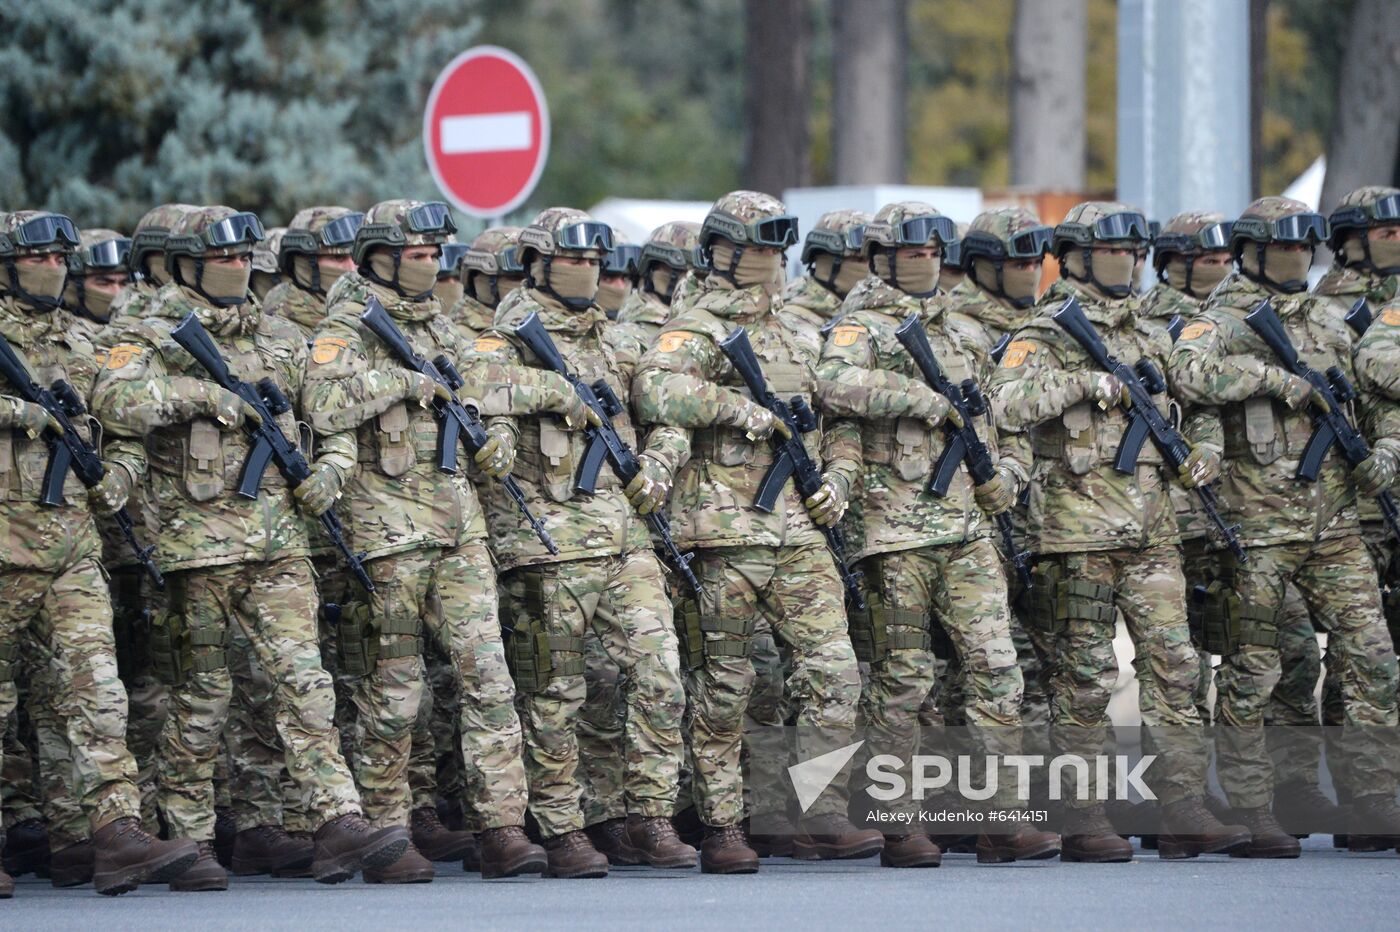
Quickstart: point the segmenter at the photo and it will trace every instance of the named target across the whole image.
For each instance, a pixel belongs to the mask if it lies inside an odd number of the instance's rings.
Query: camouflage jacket
[[[974,322],[980,333],[979,342],[990,350],[1005,337],[1015,332],[1037,315],[1034,308],[1017,308],[1006,303],[979,287],[969,278],[965,278],[947,293],[948,304],[961,316]]]
[[[465,340],[472,341],[482,332],[491,326],[495,311],[467,294],[455,302],[446,312],[447,318],[460,329]]]
[[[774,459],[770,441],[751,442],[741,427],[752,399],[718,345],[736,325],[745,327],[770,389],[786,400],[798,394],[813,402],[817,393],[816,365],[821,347],[820,333],[797,316],[785,313],[780,297],[771,297],[760,287],[733,289],[714,276],[703,281],[699,297],[670,321],[643,358],[634,383],[633,402],[641,423],[655,425],[648,446],[676,476],[671,497],[675,539],[683,546],[780,546],[818,544],[823,540],[790,482],[770,515],[752,507],[762,479]],[[808,451],[821,463],[821,431],[804,436]]]
[[[906,416],[912,384],[925,385],[917,366],[895,337],[895,330],[911,312],[920,316],[939,364],[955,386],[967,378],[981,382],[989,363],[985,348],[975,336],[973,322],[950,312],[947,295],[922,299],[905,294],[873,276],[856,285],[843,304],[838,321],[828,334],[818,369],[822,407],[828,420],[830,470],[847,478],[852,495],[854,557],[952,543],[988,536],[990,524],[973,500],[972,483],[965,467],[958,470],[945,498],[934,497],[925,486],[946,446],[943,428],[930,429],[924,421]],[[986,419],[980,419],[976,429],[995,455],[996,438]]]
[[[475,340],[477,358],[472,369],[488,412],[517,415],[517,457],[513,471],[536,515],[542,519],[559,548],[559,555],[550,556],[513,504],[495,483],[485,497],[493,549],[502,568],[617,555],[650,545],[647,530],[622,493],[622,485],[606,461],[601,468],[594,496],[575,492],[576,474],[587,444],[583,432],[567,430],[559,417],[542,412],[539,394],[529,388],[554,378],[513,331],[532,312],[536,313],[573,373],[590,385],[603,378],[621,400],[630,397],[634,372],[642,347],[625,326],[609,322],[596,306],[580,313],[566,309],[537,292],[519,288],[512,292],[500,305],[494,325]],[[629,410],[611,419],[621,438],[634,450],[640,452]]]
[[[808,276],[791,280],[783,291],[783,305],[789,312],[799,316],[809,325],[820,329],[843,312],[843,303],[840,296]]]
[[[1376,447],[1386,447],[1400,454],[1400,297],[1375,313],[1372,325],[1357,342],[1354,353],[1356,384],[1362,399],[1367,402],[1364,427],[1368,437]],[[1378,504],[1371,497],[1359,498],[1360,517],[1363,522],[1378,522],[1383,520]]]
[[[1316,484],[1295,479],[1300,457],[1314,429],[1307,405],[1294,412],[1265,392],[1266,373],[1280,365],[1274,355],[1244,322],[1244,317],[1267,296],[1303,359],[1320,372],[1335,364],[1351,375],[1351,345],[1345,325],[1312,295],[1271,295],[1263,288],[1236,272],[1215,289],[1199,314],[1185,327],[1172,354],[1168,376],[1175,392],[1188,402],[1218,406],[1223,429],[1225,466],[1220,495],[1227,520],[1241,523],[1240,539],[1247,548],[1346,536],[1358,531],[1358,516],[1348,468],[1336,448],[1328,455]]]
[[[453,546],[486,536],[486,525],[476,493],[463,468],[453,475],[439,471],[437,451],[441,420],[417,401],[416,384],[401,377],[404,366],[358,319],[371,295],[377,297],[417,353],[431,360],[441,353],[460,364],[470,352],[459,332],[442,313],[435,297],[420,302],[408,301],[353,272],[340,277],[330,291],[328,314],[313,336],[303,398],[304,411],[315,433],[318,452],[345,458],[357,465],[343,490],[342,504],[348,513],[355,547],[373,558],[414,550]],[[464,467],[471,459],[463,448],[458,461]],[[470,390],[458,396],[470,401]]]
[[[63,503],[56,508],[39,504],[51,452],[43,436],[31,439],[17,419],[19,399],[16,389],[0,376],[0,517],[6,530],[0,541],[0,566],[7,570],[57,572],[90,555],[99,555],[100,542],[82,483],[71,472],[63,487]],[[69,312],[59,309],[44,314],[24,310],[9,296],[0,298],[0,331],[34,380],[46,388],[59,379],[66,380],[84,400],[90,396],[98,368],[91,341]],[[90,419],[74,419],[74,423],[91,443],[101,432]]]
[[[288,280],[284,280],[269,291],[263,301],[264,313],[283,317],[296,325],[304,340],[308,341],[326,316],[326,305],[322,296],[296,285]]]
[[[1313,289],[1313,294],[1325,299],[1326,308],[1341,321],[1358,298],[1365,298],[1374,314],[1381,306],[1400,298],[1400,275],[1383,276],[1350,268],[1334,263]]]
[[[617,314],[617,324],[627,326],[631,333],[644,347],[649,345],[662,328],[671,315],[671,307],[657,295],[639,288],[630,292]]]
[[[145,308],[155,297],[161,289],[153,282],[147,281],[129,283],[120,290],[109,308],[109,319],[114,322],[124,317],[144,317]]]
[[[1042,313],[1016,332],[991,380],[990,399],[1001,434],[1001,452],[1031,478],[1027,525],[1033,549],[1042,553],[1080,552],[1152,547],[1177,542],[1178,535],[1161,456],[1150,442],[1144,446],[1136,472],[1125,476],[1111,464],[1127,422],[1120,407],[1101,410],[1091,399],[1091,381],[1100,373],[1085,351],[1048,316],[1067,298],[1075,295],[1111,353],[1130,366],[1145,356],[1162,369],[1170,350],[1170,339],[1160,327],[1138,320],[1139,299],[1131,297],[1106,303],[1068,280],[1054,283],[1040,302]],[[1166,414],[1165,396],[1158,403]]]
[[[264,471],[256,499],[242,498],[236,492],[243,465],[252,446],[243,430],[225,430],[207,415],[210,399],[222,392],[200,365],[171,339],[170,333],[191,311],[199,317],[234,375],[251,384],[268,377],[290,398],[296,399],[304,376],[306,348],[294,326],[280,318],[267,316],[251,304],[241,308],[211,309],[180,285],[166,285],[139,319],[126,319],[109,350],[92,405],[112,436],[143,439],[150,470],[150,494],[160,532],[156,554],[162,570],[171,571],[305,556],[308,551],[304,524],[294,505],[289,485],[273,464]],[[299,428],[294,409],[276,419],[286,437],[298,438]]]

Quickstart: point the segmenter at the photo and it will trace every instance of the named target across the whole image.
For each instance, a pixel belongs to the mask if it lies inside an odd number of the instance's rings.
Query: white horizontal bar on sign
[[[440,120],[440,143],[443,154],[466,154],[497,151],[526,150],[532,146],[533,113],[527,111],[484,114],[445,116]]]

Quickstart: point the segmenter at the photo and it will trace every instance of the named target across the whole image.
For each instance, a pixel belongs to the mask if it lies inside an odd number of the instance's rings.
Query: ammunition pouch
[[[149,653],[152,672],[164,684],[174,687],[184,686],[191,673],[207,673],[227,668],[226,643],[227,632],[223,625],[189,626],[182,611],[172,609],[161,613],[151,623],[149,641]]]
[[[1063,566],[1057,561],[1046,561],[1035,568],[1034,585],[1030,596],[1031,606],[1031,622],[1039,629],[1051,634],[1059,634],[1065,631],[1070,621],[1082,621],[1112,626],[1115,619],[1114,593],[1112,587],[1075,579],[1066,579]]]
[[[329,620],[334,620],[338,672],[352,676],[366,676],[373,670],[378,654],[378,637],[371,622],[368,606],[361,603],[351,603],[334,607],[327,605],[325,611]]]
[[[892,650],[932,650],[932,645],[926,613],[917,610],[903,609],[887,605],[881,593],[872,592],[867,599],[867,608],[862,611],[851,611],[848,617],[848,631],[858,661],[875,664],[885,661]],[[947,638],[939,625],[940,634]]]
[[[700,625],[700,607],[698,602],[693,596],[677,600],[674,619],[681,659],[685,670],[690,671],[698,669],[705,663],[704,638]]]
[[[1218,581],[1205,588],[1200,596],[1203,647],[1210,653],[1228,656],[1244,646],[1278,647],[1279,640],[1277,623],[1279,608],[1243,602],[1233,589]]]
[[[0,643],[0,683],[12,682],[14,678],[14,661],[18,654],[18,640],[12,640],[6,643]]]
[[[504,643],[507,663],[518,691],[524,693],[537,693],[544,690],[552,680],[562,677],[583,675],[585,666],[583,637],[549,634],[548,623],[551,601],[545,592],[547,577],[552,579],[557,569],[551,567],[518,570],[514,576],[523,584],[523,600],[513,600],[513,627]]]

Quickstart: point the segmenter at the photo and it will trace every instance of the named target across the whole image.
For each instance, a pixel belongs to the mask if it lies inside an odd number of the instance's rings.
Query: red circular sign
[[[511,212],[530,196],[542,172],[548,155],[549,119],[545,97],[535,74],[517,55],[498,47],[480,46],[459,54],[438,76],[428,97],[424,115],[423,140],[427,163],[440,190],[456,206],[472,216],[492,218]]]

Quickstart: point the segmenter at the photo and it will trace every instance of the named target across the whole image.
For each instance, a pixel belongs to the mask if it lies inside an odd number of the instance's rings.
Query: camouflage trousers
[[[378,628],[380,656],[372,673],[360,679],[354,692],[359,740],[356,776],[367,817],[378,826],[406,824],[413,804],[408,772],[415,727],[423,700],[425,666],[414,630],[435,640],[449,660],[461,698],[458,725],[472,806],[480,816],[482,829],[523,825],[527,794],[520,722],[513,705],[514,693],[501,640],[494,564],[484,540],[472,540],[453,548],[420,550],[372,560],[367,566],[377,589],[370,597],[370,622]]]
[[[1006,585],[999,554],[989,539],[882,554],[862,560],[870,608],[868,616],[871,628],[883,628],[884,654],[872,657],[861,697],[859,719],[865,730],[869,755],[890,754],[909,765],[919,750],[920,710],[934,688],[936,664],[930,637],[932,624],[939,624],[954,646],[966,692],[966,722],[982,754],[1020,754],[1019,731],[1023,681],[1011,637]],[[999,782],[994,804],[1007,809],[1015,803],[1013,777],[1010,771]],[[915,810],[920,803],[911,797],[899,803]],[[902,776],[912,784],[910,766],[904,766]],[[856,640],[858,623],[853,617],[852,636]]]
[[[792,665],[791,651],[780,641],[768,620],[761,616],[756,621],[749,647],[749,660],[753,670],[753,679],[745,715],[745,729],[776,729],[787,724],[792,712],[785,688]],[[787,802],[786,781],[792,750],[786,731],[772,733],[784,739],[777,742],[745,742],[743,746],[742,769],[745,810],[751,816],[784,817]]]
[[[661,565],[650,548],[617,556],[519,568],[503,576],[506,610],[512,619],[541,618],[549,640],[552,675],[537,691],[521,691],[516,698],[525,732],[527,772],[530,778],[530,810],[546,840],[584,827],[579,772],[578,716],[585,700],[584,633],[591,628],[612,660],[627,677],[623,783],[625,812],[650,817],[673,815],[681,750],[681,722],[685,703],[672,610]]]
[[[58,667],[49,651],[38,640],[30,638],[22,654],[29,672],[27,703],[29,729],[33,732],[34,750],[34,784],[49,831],[51,848],[56,850],[88,840],[90,834],[89,821],[83,811],[74,781],[74,758],[68,737],[68,701],[64,688],[57,675]]]
[[[342,757],[332,719],[334,707],[330,678],[322,666],[314,626],[317,597],[310,563],[302,557],[270,562],[253,562],[173,573],[168,577],[169,608],[191,632],[203,632],[193,650],[193,668],[184,683],[171,687],[168,718],[160,736],[159,771],[161,808],[172,836],[204,841],[213,839],[216,800],[214,778],[234,688],[225,650],[232,651],[230,631],[237,626],[251,654],[273,683],[277,732],[285,749],[284,761],[318,827],[327,820],[360,810],[352,779]]]
[[[626,695],[630,681],[609,655],[600,637],[590,627],[584,631],[584,665],[585,699],[579,715],[576,732],[579,748],[578,780],[581,786],[581,803],[586,827],[627,815],[624,797],[624,736],[627,716]]]
[[[435,808],[439,799],[445,800],[459,812],[467,794],[464,778],[460,730],[460,697],[455,673],[450,660],[433,641],[423,644],[426,680],[412,734],[408,777],[413,809]],[[476,819],[473,815],[467,820],[474,825]]]
[[[1338,776],[1343,790],[1370,793],[1392,793],[1397,783],[1393,751],[1374,726],[1396,726],[1397,662],[1385,624],[1375,568],[1358,535],[1312,542],[1250,548],[1247,564],[1233,568],[1233,589],[1244,617],[1258,619],[1242,625],[1239,646],[1223,660],[1217,672],[1217,723],[1227,726],[1217,747],[1221,782],[1232,805],[1242,808],[1269,805],[1275,778],[1263,729],[1270,700],[1281,676],[1278,628],[1289,582],[1297,587],[1310,614],[1327,631],[1333,670],[1338,671],[1344,729],[1339,749],[1347,761]]]
[[[7,721],[17,702],[15,676],[27,640],[32,640],[39,660],[34,666],[48,667],[52,685],[43,687],[57,711],[51,727],[62,729],[71,756],[72,794],[95,829],[121,818],[140,816],[140,797],[135,785],[136,765],[126,747],[127,701],[117,670],[112,629],[112,611],[106,579],[95,557],[84,557],[56,574],[14,569],[0,573],[0,721]]]
[[[27,675],[22,668],[16,671],[17,708],[3,724],[3,762],[0,767],[0,807],[3,811],[3,827],[9,827],[19,822],[44,818],[42,794],[37,762],[38,751],[33,727],[26,711],[29,704],[29,688]]]
[[[1288,727],[1271,733],[1269,739],[1275,785],[1294,781],[1318,785],[1323,742],[1319,728],[1320,712],[1315,690],[1324,668],[1324,657],[1308,607],[1297,587],[1290,582],[1286,587],[1283,606],[1278,619],[1279,681],[1269,698],[1264,715],[1264,725]],[[1327,659],[1328,675],[1324,685],[1334,702],[1340,702],[1338,688],[1340,672],[1332,669],[1339,655],[1329,650]]]
[[[804,761],[848,743],[855,722],[860,693],[859,671],[847,630],[842,587],[829,551],[822,542],[799,546],[718,548],[697,551],[694,565],[706,595],[699,612],[704,641],[704,663],[688,672],[689,721],[694,797],[702,822],[713,827],[738,824],[743,815],[741,744],[755,676],[748,645],[760,617],[766,617],[778,639],[792,651],[791,673],[786,683],[786,701],[792,703],[799,728],[797,754]],[[810,806],[809,815],[845,813],[847,803],[845,782],[838,780]]]
[[[142,823],[147,832],[158,833],[160,829],[157,801],[158,783],[156,769],[157,742],[168,711],[168,689],[156,676],[151,667],[149,638],[151,620],[162,608],[165,595],[151,585],[143,570],[134,566],[123,566],[112,570],[110,584],[114,618],[114,633],[119,671],[127,691],[129,712],[126,741],[138,767],[138,786],[141,792]]]
[[[1139,706],[1144,726],[1152,733],[1160,761],[1147,772],[1147,781],[1165,804],[1204,793],[1207,746],[1193,697],[1199,675],[1199,658],[1191,642],[1185,607],[1185,582],[1176,545],[1147,548],[1046,555],[1037,561],[1033,580],[1035,623],[1051,656],[1051,735],[1058,750],[1086,757],[1101,754],[1109,725],[1107,709],[1119,671],[1113,643],[1117,611],[1122,614],[1135,649],[1134,663],[1139,679]],[[1064,788],[1069,805],[1075,806],[1075,790],[1067,770]]]

